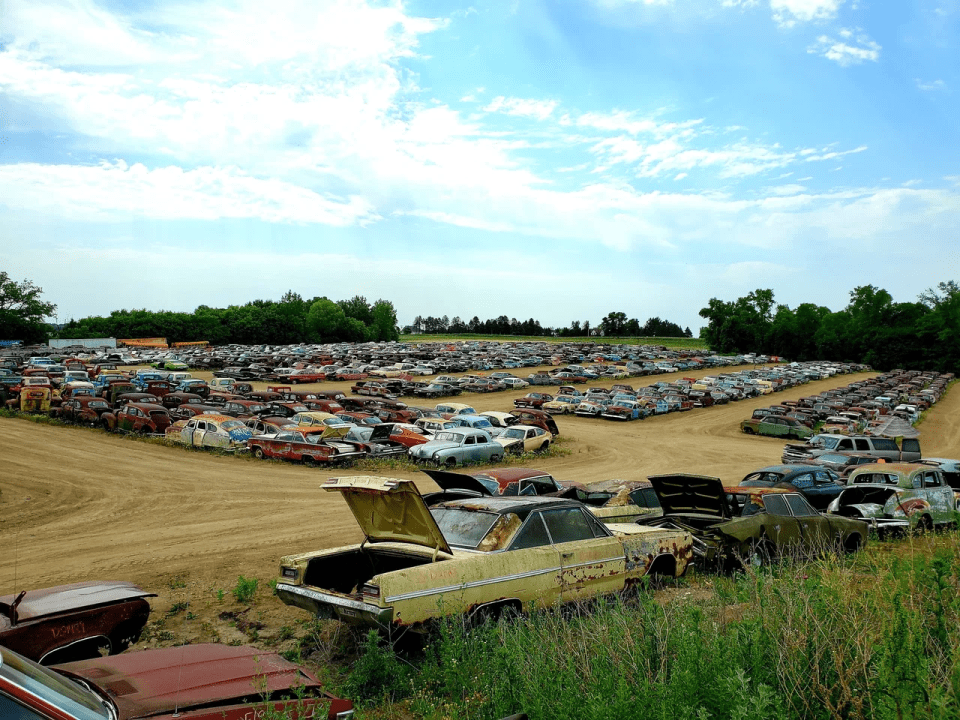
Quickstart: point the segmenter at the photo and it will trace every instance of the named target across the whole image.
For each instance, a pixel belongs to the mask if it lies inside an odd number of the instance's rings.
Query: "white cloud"
[[[918,88],[922,91],[943,91],[947,89],[946,83],[941,79],[930,81],[923,81],[917,77],[915,81]]]
[[[806,22],[831,19],[836,16],[838,10],[845,0],[769,0],[774,19],[780,27],[787,28],[792,27],[799,22]]]
[[[857,45],[852,45],[825,35],[819,36],[816,42],[807,49],[808,53],[817,55],[833,61],[844,67],[855,64],[860,64],[866,61],[875,62],[879,61],[881,46],[864,34],[858,33],[853,40]],[[851,38],[852,33],[846,37]]]
[[[539,100],[516,98],[508,98],[499,96],[491,100],[489,104],[482,109],[486,112],[497,112],[509,115],[545,120],[552,114],[558,103],[552,100]]]
[[[367,201],[359,197],[337,198],[323,195],[276,179],[252,177],[235,169],[204,167],[188,171],[175,167],[149,169],[139,163],[129,166],[120,161],[97,166],[20,164],[0,165],[0,203],[11,209],[53,215],[70,220],[124,222],[132,216],[163,220],[244,218],[276,223],[317,223],[335,226],[372,222],[378,218]]]

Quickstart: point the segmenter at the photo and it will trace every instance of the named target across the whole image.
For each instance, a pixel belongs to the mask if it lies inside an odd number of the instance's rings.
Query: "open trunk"
[[[304,584],[315,588],[349,596],[356,600],[362,600],[362,587],[373,577],[385,573],[431,563],[431,557],[402,553],[395,550],[380,549],[367,546],[330,555],[325,555],[311,559],[306,568],[303,580]]]

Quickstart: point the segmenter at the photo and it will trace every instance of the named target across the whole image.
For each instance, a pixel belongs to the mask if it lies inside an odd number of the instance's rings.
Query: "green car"
[[[158,369],[174,371],[175,370],[185,370],[189,369],[188,365],[182,361],[170,360],[162,360],[152,364],[151,367]]]
[[[740,427],[744,433],[789,438],[794,438],[802,440],[810,437],[814,434],[812,429],[795,419],[776,415],[769,415],[761,418],[752,418],[741,422]]]

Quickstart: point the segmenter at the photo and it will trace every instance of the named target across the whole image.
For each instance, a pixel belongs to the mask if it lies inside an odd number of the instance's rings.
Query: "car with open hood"
[[[23,590],[16,594],[0,597],[0,645],[10,648],[30,659],[45,665],[97,657],[103,652],[113,654],[121,652],[137,641],[150,614],[150,607],[145,598],[156,596],[128,582],[102,581],[88,581],[34,590]]]
[[[430,620],[447,615],[483,615],[582,600],[608,593],[616,593],[650,575],[681,576],[692,556],[690,532],[625,524],[606,526],[593,517],[581,503],[569,499],[520,496],[481,497],[440,503],[428,508],[412,481],[381,477],[342,477],[329,480],[323,489],[341,494],[362,528],[365,539],[361,544],[283,557],[275,592],[284,603],[302,608],[317,616],[377,627],[389,632],[403,626],[418,630],[428,629]]]
[[[346,720],[353,716],[352,703],[327,693],[315,675],[275,654],[251,647],[207,644],[157,649],[43,667],[11,650],[0,646],[0,717],[21,720],[134,720],[148,717],[157,720],[252,720],[265,717],[271,709],[276,716],[338,720]]]
[[[503,447],[505,451],[517,454],[528,452],[540,453],[549,449],[553,436],[543,428],[519,424],[515,424],[503,430],[494,440]]]
[[[642,518],[637,522],[658,527],[685,530],[693,534],[696,561],[703,569],[732,569],[747,563],[762,564],[782,555],[812,556],[830,550],[857,551],[867,541],[868,524],[854,518],[820,514],[801,493],[773,487],[728,487],[715,477],[677,473],[676,474],[649,476],[663,511],[660,518]]]
[[[865,520],[881,535],[913,529],[927,530],[951,526],[956,523],[957,501],[953,489],[946,481],[939,467],[920,463],[885,463],[863,466],[853,471],[847,479],[847,486],[829,506],[828,513]]]

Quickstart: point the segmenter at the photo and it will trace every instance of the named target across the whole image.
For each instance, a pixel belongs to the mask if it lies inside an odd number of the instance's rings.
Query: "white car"
[[[525,425],[515,425],[504,430],[494,441],[503,446],[504,450],[518,454],[526,452],[542,452],[548,449],[554,436],[542,428]]]
[[[529,382],[526,381],[519,378],[509,377],[498,380],[503,384],[506,385],[508,389],[516,390],[529,387]]]

